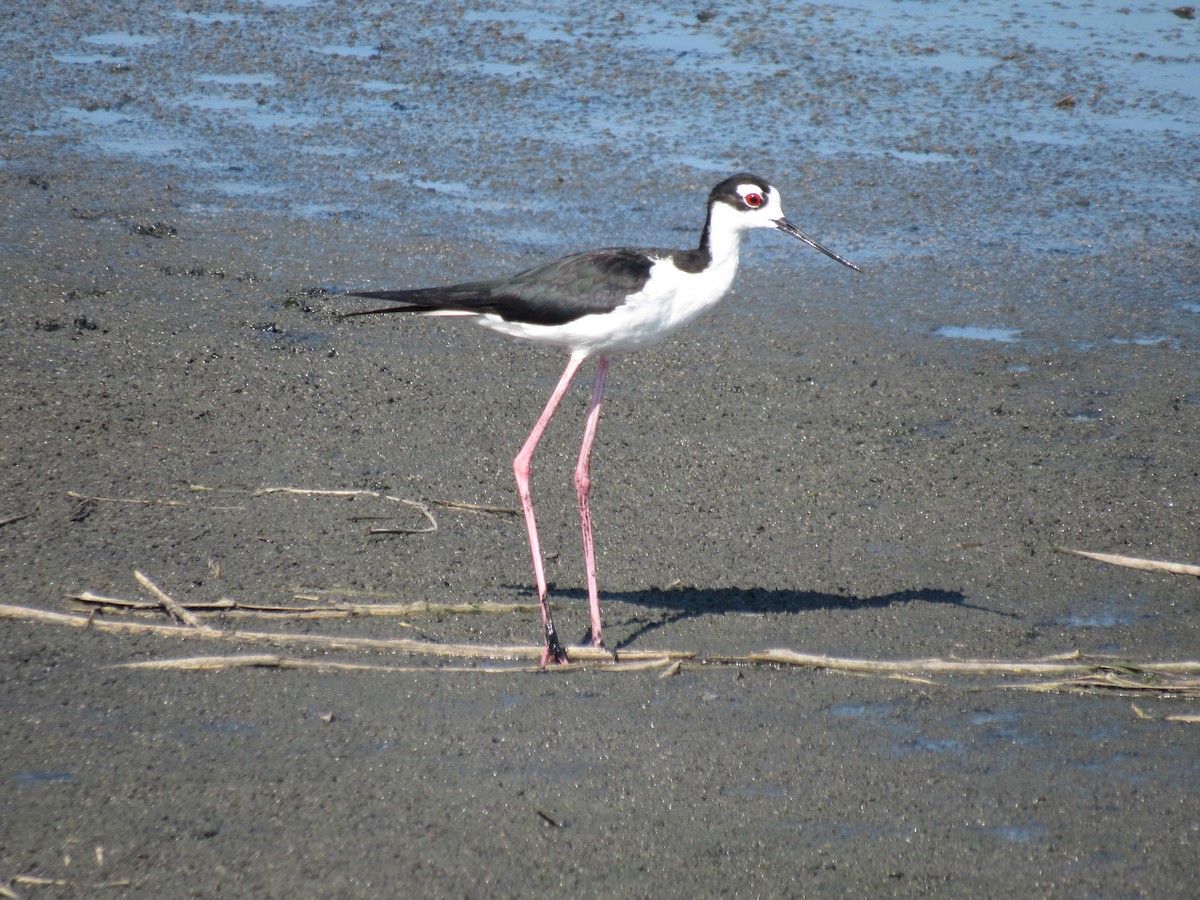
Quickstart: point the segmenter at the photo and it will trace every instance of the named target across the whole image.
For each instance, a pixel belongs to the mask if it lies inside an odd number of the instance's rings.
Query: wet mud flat
[[[22,896],[751,895],[1189,895],[1197,838],[1195,700],[1161,691],[1029,690],[1053,680],[1025,674],[857,673],[719,661],[771,648],[874,661],[936,659],[1040,660],[1076,651],[1129,668],[1200,658],[1195,578],[1116,568],[1054,552],[1058,546],[1200,562],[1195,223],[1162,164],[1195,143],[1186,127],[1112,132],[1115,117],[1187,116],[1165,87],[1152,109],[1118,90],[1056,109],[1073,84],[1063,71],[1114,78],[1130,63],[1093,40],[1055,57],[1028,27],[1021,57],[959,20],[919,45],[942,51],[887,55],[906,19],[853,33],[866,55],[830,40],[835,28],[862,28],[842,7],[776,23],[793,44],[729,52],[752,10],[736,7],[705,23],[676,13],[570,24],[552,8],[471,12],[459,27],[424,9],[406,36],[383,16],[364,37],[318,4],[208,11],[141,27],[107,14],[18,16],[29,55],[6,46],[6,80],[23,59],[49,86],[43,98],[10,91],[0,183],[0,422],[0,603],[86,616],[75,592],[151,601],[135,569],[182,603],[432,603],[434,612],[342,620],[205,617],[215,627],[312,635],[311,645],[204,640],[62,627],[19,617],[0,622],[0,880]],[[868,270],[864,278],[766,235],[749,241],[735,293],[711,315],[655,350],[614,363],[593,468],[600,578],[609,640],[621,650],[696,654],[674,670],[522,672],[522,663],[325,646],[324,636],[503,646],[536,642],[537,612],[449,613],[448,604],[535,601],[520,519],[437,502],[512,508],[511,458],[558,376],[562,359],[453,322],[337,320],[344,287],[402,287],[514,270],[570,250],[609,243],[692,244],[709,183],[738,168],[760,169],[779,183],[790,218]],[[678,112],[661,90],[708,67],[799,134],[860,144],[858,152],[698,135],[701,159],[654,113],[635,119],[642,145],[559,137],[558,157],[536,131],[495,127],[519,100],[595,136],[599,117],[629,123],[637,87]],[[572,389],[535,462],[534,486],[560,629],[576,638],[587,622],[571,474],[588,386]],[[858,78],[822,81],[822,98],[790,94],[807,127],[781,117],[775,69],[789,61],[860,76],[900,58],[891,102],[969,110],[930,139],[898,129],[888,152],[864,152],[888,130],[874,99],[850,121]],[[286,669],[138,670],[122,664],[193,656],[266,654],[411,671]],[[477,41],[481,71],[418,81],[399,65],[448,34]],[[1076,143],[992,136],[1005,114],[1012,127],[1079,129]],[[1193,34],[1162,25],[1160,72],[1193,51]],[[438,531],[370,537],[368,527],[426,528],[422,510],[374,494],[424,502]],[[443,130],[419,127],[451,93],[461,117]],[[719,86],[688,95],[710,110],[729,100]],[[611,87],[582,103],[582,83],[600,71]],[[678,48],[670,72],[643,65],[665,46]],[[780,53],[824,38],[822,59]],[[264,486],[363,493],[258,493]],[[151,621],[104,610],[97,622]],[[409,124],[388,135],[384,107]],[[271,23],[254,44],[240,26]],[[655,191],[624,190],[648,172]]]
[[[194,642],[4,622],[4,856],[9,872],[65,882],[36,891],[75,897],[114,881],[130,896],[385,892],[400,884],[416,893],[695,892],[719,885],[733,893],[1013,890],[1182,894],[1196,831],[1194,726],[1167,719],[1191,708],[1164,695],[1048,694],[1006,689],[1007,678],[932,677],[931,684],[776,668],[684,664],[678,673],[464,674],[428,657],[273,648],[310,659],[426,666],[426,671],[384,674],[263,669],[184,673],[131,671],[111,665],[208,653],[262,653],[258,644],[198,648]],[[1026,660],[1074,650],[1138,661],[1195,659],[1195,580],[1109,568],[1052,553],[1055,544],[1195,560],[1194,381],[1153,347],[1064,354],[902,337],[817,311],[794,333],[764,315],[718,315],[660,350],[618,363],[595,462],[601,574],[610,639],[621,647],[729,656],[774,647],[876,660],[955,656]],[[5,314],[5,514],[31,514],[2,528],[4,601],[61,612],[76,591],[146,599],[131,575],[138,568],[179,600],[428,602],[532,602],[523,531],[515,517],[438,509],[436,534],[367,538],[371,518],[419,529],[422,516],[363,498],[253,495],[262,485],[379,491],[406,498],[513,506],[508,459],[560,361],[462,328],[337,323],[329,313],[344,301],[212,272],[243,272],[243,249],[212,236],[164,241],[127,227],[161,208],[122,205],[134,185],[95,170],[88,179],[121,213],[83,221],[53,189],[6,177],[5,192],[39,234],[78,258],[137,259],[102,271],[103,283],[31,256]],[[536,483],[561,628],[574,635],[586,622],[569,477],[577,436],[567,412],[538,460]],[[538,617],[459,615],[273,625],[288,631],[491,644],[535,641]],[[197,285],[218,302],[191,321],[177,302]],[[787,290],[786,283],[748,273],[740,290]]]

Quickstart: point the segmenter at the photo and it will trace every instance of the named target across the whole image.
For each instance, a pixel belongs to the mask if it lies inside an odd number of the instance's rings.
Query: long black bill
[[[823,246],[802,232],[785,218],[775,219],[776,228],[800,240],[831,258],[856,271],[862,271],[858,266]]]

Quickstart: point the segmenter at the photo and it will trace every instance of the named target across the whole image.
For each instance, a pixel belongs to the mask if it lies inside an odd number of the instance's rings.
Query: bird
[[[862,269],[809,237],[785,217],[778,189],[759,176],[742,171],[719,182],[708,194],[706,219],[698,246],[688,250],[609,248],[572,254],[508,277],[445,286],[402,290],[349,291],[349,295],[394,305],[344,313],[343,317],[403,313],[425,316],[460,316],[498,333],[527,341],[564,348],[568,354],[567,364],[536,423],[514,459],[513,469],[527,532],[541,612],[544,647],[539,666],[570,661],[552,618],[530,483],[533,456],[546,429],[582,364],[594,355],[598,361],[574,478],[581,525],[590,620],[587,638],[594,647],[604,648],[589,497],[591,484],[590,462],[612,355],[650,347],[717,303],[731,287],[738,267],[741,237],[754,229],[774,229],[799,240],[853,270]]]

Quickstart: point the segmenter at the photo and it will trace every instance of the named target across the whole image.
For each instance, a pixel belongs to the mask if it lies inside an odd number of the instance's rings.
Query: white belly
[[[731,286],[737,267],[737,257],[735,253],[720,265],[711,266],[699,275],[682,272],[668,261],[659,261],[651,268],[650,277],[642,291],[629,297],[623,305],[608,313],[584,316],[571,322],[554,326],[536,325],[506,320],[491,314],[478,317],[479,324],[506,335],[561,346],[590,355],[632,350],[650,346],[676,330],[719,301]]]

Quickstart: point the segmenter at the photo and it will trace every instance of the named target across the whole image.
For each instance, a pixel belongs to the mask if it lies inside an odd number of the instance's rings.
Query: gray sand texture
[[[0,894],[23,897],[963,896],[1192,897],[1200,824],[1196,667],[1200,649],[1197,577],[1113,566],[1055,551],[1061,547],[1200,565],[1200,237],[1195,160],[1200,159],[1200,23],[1167,7],[854,1],[836,4],[341,4],[299,1],[191,4],[9,4],[0,56]],[[628,670],[596,662],[538,672],[529,659],[361,647],[359,639],[537,649],[540,621],[510,463],[560,373],[564,356],[450,320],[343,318],[351,290],[418,287],[516,272],[567,253],[606,245],[693,247],[710,186],[742,169],[771,178],[792,222],[865,269],[861,276],[781,235],[749,235],[734,290],[712,313],[653,349],[614,360],[591,473],[600,585],[608,643],[624,656],[681,654],[679,666]],[[586,599],[572,477],[592,370],[584,369],[534,459],[534,487],[557,625],[572,643],[586,630]],[[109,629],[171,620],[84,606],[80,592],[155,603],[136,570],[182,604],[429,604],[404,616],[267,620],[207,612],[204,626],[302,636],[288,644]],[[1072,687],[1039,673],[935,671],[915,665],[869,674],[747,660],[775,648],[864,662],[1084,659],[1097,681]],[[130,662],[271,655],[273,665],[172,670],[128,668]],[[512,606],[500,613],[454,612],[453,604]]]

